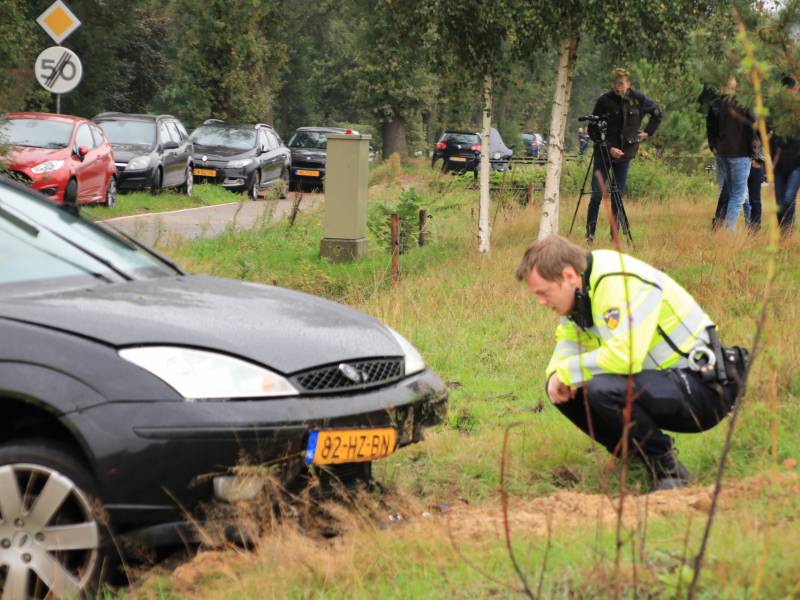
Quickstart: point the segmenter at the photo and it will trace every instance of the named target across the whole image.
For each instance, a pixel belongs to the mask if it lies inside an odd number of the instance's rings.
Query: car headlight
[[[33,173],[40,174],[55,171],[61,168],[64,164],[64,160],[51,160],[40,164],[30,169]]]
[[[150,165],[150,156],[139,156],[132,159],[128,162],[127,169],[130,170],[140,170],[147,169]]]
[[[392,328],[387,326],[387,328],[402,348],[405,360],[405,375],[410,375],[426,369],[426,365],[420,353],[410,342]]]
[[[270,397],[298,395],[298,391],[282,376],[267,369],[232,357],[214,352],[169,346],[150,346],[145,347],[121,349],[118,354],[123,358],[148,371],[172,387],[187,400]]]
[[[226,166],[233,169],[246,167],[253,161],[252,157],[247,159],[243,159],[235,160],[228,162]]]

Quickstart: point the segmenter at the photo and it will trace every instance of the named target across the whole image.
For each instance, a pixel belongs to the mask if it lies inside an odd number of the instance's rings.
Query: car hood
[[[314,296],[277,287],[199,275],[189,275],[136,281],[22,298],[0,299],[0,316],[60,330],[97,340],[118,348],[141,345],[173,345],[209,349],[247,359],[287,375],[321,365],[363,358],[383,356],[402,356],[402,350],[386,327],[371,317],[336,303]]]
[[[195,159],[206,156],[208,160],[229,160],[251,158],[255,156],[255,149],[242,151],[241,149],[230,148],[218,146],[207,146],[199,145],[195,143],[193,155]]]
[[[152,154],[153,146],[134,144],[112,144],[115,160],[118,162],[128,162],[135,157]]]
[[[13,146],[8,150],[4,159],[8,163],[10,167],[25,168],[33,167],[43,162],[50,160],[64,160],[70,156],[70,148],[54,149],[19,146]]]

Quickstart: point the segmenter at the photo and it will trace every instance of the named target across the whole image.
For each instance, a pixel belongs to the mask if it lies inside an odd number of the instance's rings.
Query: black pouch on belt
[[[723,347],[722,352],[724,360],[724,365],[727,377],[729,381],[739,384],[743,381],[749,364],[749,353],[747,349],[737,346]]]

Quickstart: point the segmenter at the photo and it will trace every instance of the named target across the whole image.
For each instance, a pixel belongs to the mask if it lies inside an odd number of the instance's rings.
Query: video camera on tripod
[[[579,122],[588,122],[588,133],[592,141],[599,143],[604,140],[608,125],[607,115],[598,115],[591,114],[578,117]]]

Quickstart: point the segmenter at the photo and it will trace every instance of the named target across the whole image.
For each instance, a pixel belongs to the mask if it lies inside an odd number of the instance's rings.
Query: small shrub
[[[368,228],[380,245],[391,252],[391,214],[399,214],[399,253],[404,254],[418,238],[419,211],[422,207],[423,198],[416,192],[415,187],[401,192],[399,202],[395,208],[384,204],[375,204],[370,207],[367,223]]]

